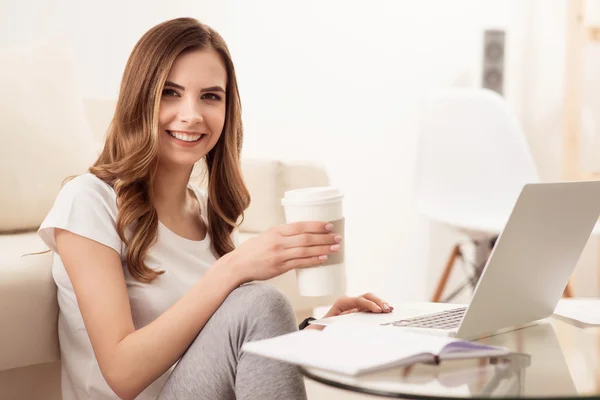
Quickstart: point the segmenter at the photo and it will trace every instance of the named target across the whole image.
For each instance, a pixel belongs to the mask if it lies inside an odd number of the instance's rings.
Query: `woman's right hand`
[[[237,278],[243,283],[256,280],[265,280],[275,277],[293,269],[311,267],[316,266],[326,261],[329,254],[336,253],[340,250],[341,235],[332,234],[333,224],[324,222],[297,222],[274,227],[246,241],[233,251],[225,255],[218,261],[223,261],[228,265],[232,267]]]

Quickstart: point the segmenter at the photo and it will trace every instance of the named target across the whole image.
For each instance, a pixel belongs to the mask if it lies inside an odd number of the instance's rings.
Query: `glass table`
[[[509,356],[493,359],[485,358],[442,362],[438,365],[418,364],[352,377],[310,368],[300,368],[302,373],[310,379],[338,388],[391,398],[420,399],[491,398],[533,398],[537,399],[576,398],[600,398],[600,328],[586,327],[552,316],[529,327],[478,340],[483,343],[507,347],[512,352]]]

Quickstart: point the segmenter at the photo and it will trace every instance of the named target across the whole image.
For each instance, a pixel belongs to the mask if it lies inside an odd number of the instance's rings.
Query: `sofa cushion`
[[[51,273],[53,253],[49,252],[36,255],[22,256],[28,253],[48,250],[35,231],[31,233],[0,235],[0,339],[0,371],[7,369],[59,360],[59,351],[57,331],[58,306],[56,296],[56,289]]]
[[[78,91],[76,81],[77,72],[71,54],[64,48],[47,42],[20,46],[9,49],[0,49],[0,55],[2,96],[0,96],[0,119],[2,123],[0,130],[0,215],[0,232],[32,229],[39,225],[51,207],[64,179],[68,176],[85,172],[94,160],[97,148],[93,143],[91,133],[86,121],[81,97]]]
[[[251,203],[249,207],[245,212],[244,221],[240,229],[246,232],[262,232],[273,226],[284,223],[285,219],[282,207],[280,203],[283,193],[281,182],[282,176],[281,162],[274,160],[247,158],[242,158],[242,168],[244,179],[251,196]]]
[[[317,163],[301,161],[287,161],[281,163],[281,168],[282,170],[280,183],[282,187],[281,191],[284,192],[290,190],[312,187],[329,186],[329,178],[325,168]]]
[[[317,186],[327,186],[329,181],[325,170],[319,165],[307,162],[282,161],[254,158],[243,158],[242,165],[244,178],[252,199],[250,206],[245,214],[245,218],[240,230],[247,232],[262,232],[273,226],[285,223],[285,217],[284,210],[281,204],[281,199],[288,190]]]

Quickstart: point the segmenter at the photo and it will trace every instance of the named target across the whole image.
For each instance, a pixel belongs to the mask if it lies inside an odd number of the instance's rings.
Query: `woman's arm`
[[[112,249],[99,243],[67,231],[56,229],[55,235],[58,252],[74,288],[81,313],[102,374],[113,391],[123,399],[133,399],[177,361],[213,314],[233,290],[242,283],[230,269],[217,262],[209,270],[183,297],[151,323],[137,331],[134,327],[126,285],[119,254]]]
[[[66,230],[54,229],[57,249],[74,289],[87,332],[104,378],[115,393],[123,399],[133,399],[178,360],[206,323],[231,292],[242,283],[257,280],[266,280],[293,269],[311,267],[320,264],[328,255],[339,251],[340,236],[332,234],[332,224],[321,222],[298,222],[274,227],[247,241],[234,251],[223,256],[209,270],[183,297],[151,323],[136,331],[133,323],[128,295],[120,257],[114,249]]]

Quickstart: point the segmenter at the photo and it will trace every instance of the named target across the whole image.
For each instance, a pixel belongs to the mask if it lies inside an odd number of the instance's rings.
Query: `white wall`
[[[72,0],[1,0],[0,5],[0,45],[11,45],[42,38],[54,39],[59,38],[71,45],[77,57],[81,70],[80,83],[84,96],[111,99],[117,96],[121,77],[127,59],[136,42],[144,32],[156,24],[168,19],[183,16],[204,16],[214,24],[216,28],[227,25],[228,21],[225,2],[218,2],[183,0],[172,0],[168,2],[135,0],[111,0],[100,2]]]
[[[349,290],[354,293],[370,290],[396,298],[422,298],[428,293],[430,262],[426,252],[437,247],[428,245],[428,225],[419,220],[413,209],[412,194],[419,103],[428,90],[443,85],[477,85],[480,71],[478,67],[481,53],[481,32],[483,27],[508,27],[513,21],[517,2],[441,1],[401,2],[304,1],[300,7],[277,1],[246,2],[240,0],[235,7],[235,20],[238,34],[231,43],[242,83],[246,129],[246,154],[314,159],[326,165],[334,184],[344,188],[346,196]]]
[[[421,220],[414,210],[412,198],[419,104],[430,89],[448,85],[479,86],[482,29],[498,27],[508,29],[506,96],[523,123],[543,178],[560,178],[560,114],[563,74],[565,0],[463,0],[379,1],[307,0],[301,3],[270,0],[254,1],[232,0],[218,2],[183,0],[160,2],[109,0],[99,3],[70,0],[3,0],[0,15],[0,46],[58,33],[74,46],[81,70],[80,82],[85,97],[115,98],[126,59],[140,35],[159,21],[178,16],[193,16],[217,29],[228,42],[236,65],[242,98],[246,133],[245,155],[290,159],[308,159],[321,163],[328,169],[333,184],[341,187],[346,194],[348,272],[350,293],[373,291],[391,299],[427,299],[441,267],[457,236],[446,228]],[[594,251],[588,250],[587,272],[595,265]],[[452,281],[462,279],[459,271]]]

